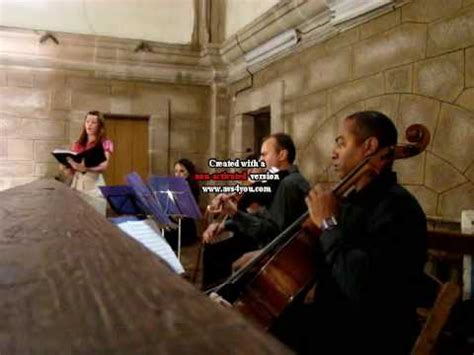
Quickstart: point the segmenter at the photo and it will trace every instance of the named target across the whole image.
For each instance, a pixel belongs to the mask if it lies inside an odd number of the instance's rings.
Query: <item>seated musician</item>
[[[193,162],[186,158],[182,158],[174,163],[174,176],[185,178],[188,183],[196,203],[199,204],[200,188],[198,181],[195,180],[196,168]],[[196,223],[193,218],[183,217],[181,223],[181,233],[182,237],[181,244],[184,246],[191,245],[197,241],[198,236]],[[176,251],[178,248],[178,229],[171,229],[165,233],[165,237],[169,245]],[[178,222],[174,219],[173,219],[176,223]]]
[[[320,242],[322,257],[313,304],[299,314],[295,312],[287,319],[286,330],[280,329],[276,332],[300,353],[408,354],[418,333],[416,318],[416,298],[425,262],[427,229],[425,214],[414,197],[397,182],[396,174],[392,170],[392,163],[388,163],[377,177],[365,177],[356,183],[355,188],[344,200],[338,201],[330,191],[319,186],[311,190],[306,200],[312,221],[321,229]],[[344,177],[363,159],[379,149],[397,144],[397,130],[389,118],[378,112],[367,111],[352,114],[343,121],[332,156],[334,167],[340,178]],[[291,321],[299,323],[301,332],[292,332]]]
[[[250,177],[251,174],[263,174],[267,172],[267,168],[259,167],[252,167],[247,170],[248,179],[243,185],[256,187],[259,186],[267,186],[271,189],[271,193],[259,192],[249,192],[239,195],[237,202],[237,209],[253,214],[257,214],[260,208],[268,208],[273,198],[275,192],[279,184],[280,180],[284,178],[289,172],[285,170],[277,172],[279,176],[279,180],[259,181],[252,181]],[[234,230],[234,224],[232,219],[227,219],[222,227],[226,230]],[[253,153],[245,157],[245,161],[258,161],[260,157],[260,153]],[[219,204],[220,202],[220,197],[216,198],[211,202]]]
[[[203,287],[206,288],[230,276],[232,263],[246,252],[263,247],[276,236],[282,230],[307,210],[304,199],[310,186],[299,172],[294,162],[296,154],[295,146],[290,136],[282,133],[277,133],[269,136],[263,141],[261,149],[261,159],[266,162],[267,168],[276,168],[281,179],[277,187],[273,184],[272,199],[258,197],[260,203],[264,208],[260,208],[257,213],[248,213],[245,209],[241,210],[232,198],[226,195],[217,195],[216,200],[221,203],[225,213],[231,218],[231,222],[224,225],[212,222],[203,234],[203,242],[206,243],[203,255]],[[216,243],[212,243],[225,227],[234,229],[234,237]],[[245,203],[243,198],[241,206]]]

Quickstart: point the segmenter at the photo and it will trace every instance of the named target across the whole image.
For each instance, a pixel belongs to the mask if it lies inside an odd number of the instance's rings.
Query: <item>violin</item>
[[[288,171],[284,170],[278,171],[280,170],[272,168],[267,171],[278,175],[278,179],[265,181],[261,180],[257,181],[248,180],[241,183],[241,185],[255,188],[269,186],[272,193],[246,192],[239,194],[235,193],[230,195],[233,201],[238,204],[238,209],[244,211],[249,207],[255,204],[262,206],[268,207],[270,204],[281,180],[282,180],[288,175]],[[211,203],[207,207],[206,211],[210,214],[215,215],[222,213],[222,205],[219,203],[215,204]]]
[[[269,187],[271,192],[246,192],[239,194],[231,194],[230,197],[237,205],[238,210],[250,213],[254,213],[261,207],[269,207],[280,182],[290,173],[286,170],[279,171],[275,169],[270,169],[269,172],[278,175],[278,179],[265,181],[261,180],[257,181],[247,181],[241,184],[256,189],[260,187]],[[218,228],[223,229],[225,223],[229,216],[223,213],[223,207],[221,203],[214,204],[212,203],[207,206],[205,219],[210,223],[210,216],[213,216],[214,221],[220,221],[221,226]],[[224,229],[216,238],[214,238],[211,244],[227,239],[233,236],[233,232]]]
[[[318,238],[320,231],[312,222],[307,211],[263,249],[259,255],[238,271],[222,284],[207,291],[208,294],[216,294],[230,304],[241,313],[258,324],[263,328],[268,330],[291,303],[303,296],[313,285],[316,279],[317,271],[317,261],[315,257],[318,247]],[[418,155],[425,150],[430,140],[430,133],[424,126],[417,124],[407,127],[406,134],[407,144],[385,147],[362,161],[335,186],[332,191],[336,197],[342,197],[358,183],[362,177],[379,175],[386,165],[396,159],[404,159]]]

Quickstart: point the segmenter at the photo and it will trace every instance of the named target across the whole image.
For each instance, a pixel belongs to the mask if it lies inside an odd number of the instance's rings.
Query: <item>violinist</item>
[[[399,184],[391,163],[387,163],[378,175],[362,177],[356,184],[354,190],[342,200],[337,200],[332,192],[320,186],[313,188],[306,199],[312,222],[320,228],[321,266],[319,270],[314,300],[311,305],[300,305],[287,314],[275,331],[278,336],[300,353],[307,354],[345,353],[368,354],[408,354],[418,333],[416,318],[416,299],[426,257],[426,243],[427,231],[425,215],[415,198]],[[366,111],[352,114],[342,122],[332,157],[334,167],[340,178],[344,177],[363,159],[384,147],[392,146],[397,143],[397,131],[391,120],[380,112]]]
[[[195,180],[196,168],[193,162],[185,158],[181,158],[174,163],[174,176],[185,178],[191,190],[191,192],[197,204],[199,204],[200,188],[198,181]],[[181,231],[182,237],[181,244],[185,246],[187,245],[191,245],[196,242],[198,238],[196,222],[192,218],[184,217],[181,222]],[[176,251],[178,248],[178,229],[171,229],[164,234],[169,245]]]
[[[215,198],[222,204],[223,211],[231,218],[223,227],[217,223],[211,223],[203,234],[203,242],[206,243],[203,255],[203,287],[206,288],[226,278],[231,274],[233,262],[246,252],[263,247],[306,210],[304,199],[309,189],[309,185],[299,172],[294,162],[296,154],[295,146],[290,136],[282,133],[275,133],[264,139],[261,148],[261,160],[265,161],[267,168],[276,168],[280,177],[278,185],[274,185],[269,197],[258,196],[257,202],[261,205],[257,213],[249,213],[238,208],[237,204],[230,196],[220,195]],[[211,244],[218,234],[222,232],[222,228],[233,228],[234,237],[217,243]]]

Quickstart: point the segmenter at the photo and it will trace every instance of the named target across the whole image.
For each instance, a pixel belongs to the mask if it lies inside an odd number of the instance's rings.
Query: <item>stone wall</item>
[[[408,125],[417,122],[425,124],[432,132],[432,140],[426,152],[418,157],[395,163],[401,182],[418,197],[428,215],[451,219],[459,219],[461,210],[474,207],[474,0],[413,0],[407,4],[375,19],[347,30],[328,40],[284,59],[255,74],[253,84],[246,90],[242,90],[242,83],[234,84],[233,91],[238,92],[233,99],[229,124],[230,140],[229,154],[240,154],[245,148],[245,114],[269,105],[272,110],[272,132],[282,128],[293,136],[297,144],[300,165],[304,174],[312,183],[336,180],[329,168],[331,151],[338,124],[348,113],[369,109],[380,110],[394,119],[401,134]]]
[[[209,87],[151,83],[127,80],[96,79],[91,71],[30,68],[20,68],[10,65],[0,67],[0,191],[42,177],[53,176],[57,171],[58,165],[49,153],[53,148],[67,147],[78,138],[86,112],[90,110],[99,110],[106,113],[150,116],[149,133],[150,171],[154,174],[166,174],[168,170],[168,121],[171,117],[171,163],[181,157],[188,157],[204,167],[208,154],[209,140]]]

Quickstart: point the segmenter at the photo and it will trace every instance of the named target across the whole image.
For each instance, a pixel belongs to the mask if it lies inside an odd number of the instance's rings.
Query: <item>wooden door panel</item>
[[[115,168],[114,159],[116,155],[116,151],[117,147],[115,146],[116,142],[115,137],[116,137],[115,130],[115,125],[113,121],[108,121],[107,119],[106,124],[106,126],[107,138],[111,140],[114,144],[114,151],[110,160],[109,161],[107,169],[104,174],[105,181],[107,185],[112,185],[111,181],[115,181]]]
[[[149,163],[148,156],[148,122],[143,120],[136,123],[133,128],[133,140],[134,144],[132,146],[132,165],[135,171],[144,179],[148,177],[148,167]]]
[[[108,138],[112,140],[114,144],[114,151],[105,175],[107,185],[120,185],[125,184],[125,176],[133,171],[138,172],[145,180],[148,176],[149,167],[148,160],[148,120],[123,117],[117,118],[111,117],[106,117],[106,126]]]
[[[131,171],[133,165],[132,162],[131,147],[133,143],[132,130],[131,123],[127,120],[122,121],[116,121],[116,130],[117,138],[116,136],[117,148],[115,158],[115,179],[121,184],[125,183],[124,176],[123,172]]]

